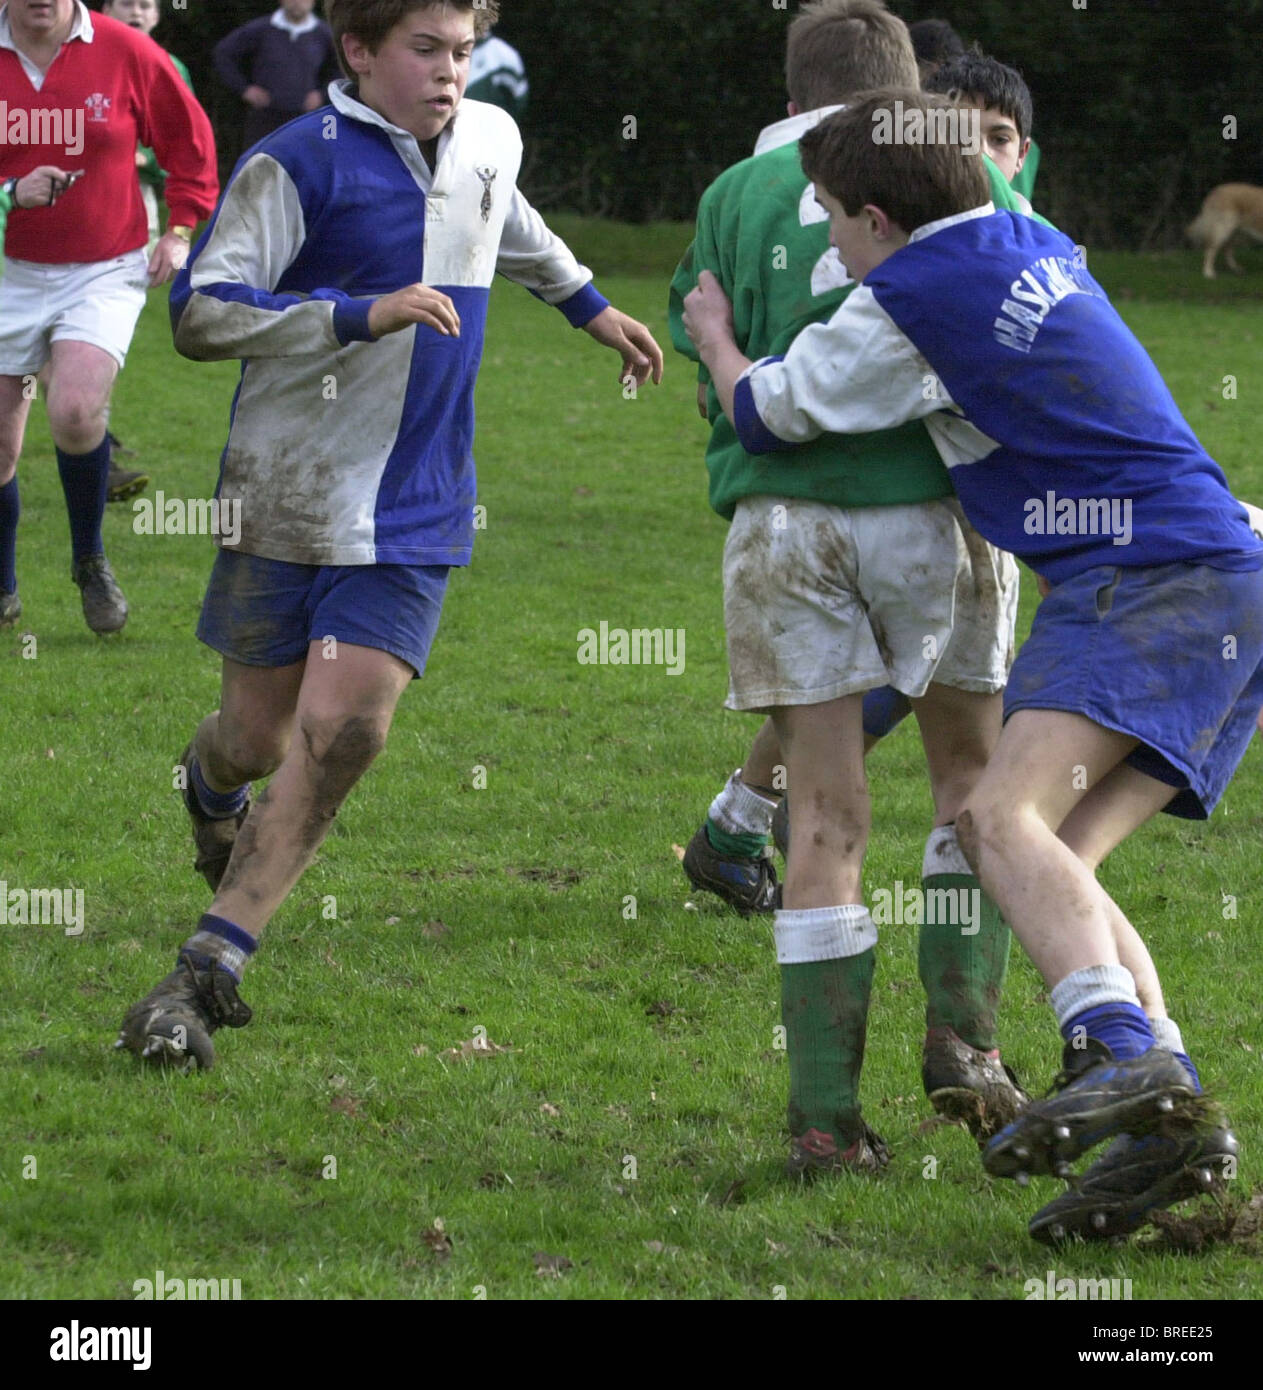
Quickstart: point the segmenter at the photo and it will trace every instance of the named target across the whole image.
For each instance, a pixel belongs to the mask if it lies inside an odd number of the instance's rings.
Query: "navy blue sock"
[[[187,955],[195,966],[203,969],[217,967],[228,971],[239,984],[244,965],[257,949],[258,941],[242,928],[228,920],[207,912],[201,917],[197,930],[182,946],[180,955]]]
[[[862,715],[864,733],[871,737],[879,739],[890,733],[911,711],[912,707],[907,697],[893,687],[888,686],[868,691],[864,696]]]
[[[1140,1056],[1157,1044],[1149,1020],[1142,1009],[1136,1005],[1119,1001],[1084,1010],[1068,1019],[1061,1027],[1062,1037],[1072,1043],[1084,1038],[1092,1038],[1108,1046],[1114,1058],[1120,1060]]]
[[[229,819],[239,814],[246,804],[251,788],[249,783],[230,792],[220,793],[209,787],[195,755],[189,762],[188,769],[190,780],[194,793],[204,812],[214,819]]]
[[[87,454],[72,455],[56,448],[58,469],[66,502],[72,542],[72,553],[75,561],[104,552],[101,525],[107,501],[109,457],[108,440],[103,437],[101,443]]]
[[[0,593],[17,593],[16,571],[16,540],[20,509],[18,482],[16,474],[8,483],[0,487]]]

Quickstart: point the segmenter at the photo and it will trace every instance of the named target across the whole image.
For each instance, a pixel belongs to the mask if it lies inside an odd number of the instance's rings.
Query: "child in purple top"
[[[288,121],[323,104],[325,84],[338,74],[330,27],[314,15],[315,0],[282,0],[281,7],[269,16],[250,21],[225,37],[213,50],[216,73],[249,106],[245,124],[245,147],[249,148]]]

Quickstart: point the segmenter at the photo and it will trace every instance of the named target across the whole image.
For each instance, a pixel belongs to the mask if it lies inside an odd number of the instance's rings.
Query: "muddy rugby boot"
[[[228,970],[186,951],[179,953],[177,968],[126,1013],[115,1048],[125,1048],[153,1065],[210,1070],[215,1059],[211,1036],[220,1026],[241,1028],[251,1020],[252,1010],[238,997],[236,980]]]
[[[778,903],[776,868],[768,855],[751,858],[723,855],[711,846],[704,823],[690,841],[681,864],[694,889],[713,892],[744,916],[773,912]]]
[[[1082,1049],[1067,1043],[1063,1055],[1063,1069],[1054,1082],[1055,1094],[1030,1104],[988,1143],[982,1157],[986,1171],[996,1177],[1013,1177],[1021,1184],[1032,1175],[1070,1176],[1069,1165],[1083,1153],[1114,1134],[1147,1134],[1162,1125],[1168,1135],[1193,1130],[1205,1108],[1199,1104],[1189,1074],[1173,1053],[1156,1046],[1137,1057],[1117,1061],[1105,1045],[1090,1037]]]
[[[1221,1190],[1239,1151],[1238,1141],[1226,1124],[1208,1124],[1181,1137],[1168,1137],[1159,1133],[1140,1136],[1122,1135],[1073,1184],[1071,1189],[1039,1210],[1029,1224],[1032,1238],[1053,1246],[1076,1236],[1089,1241],[1128,1235],[1146,1223],[1152,1213],[1199,1194]]]

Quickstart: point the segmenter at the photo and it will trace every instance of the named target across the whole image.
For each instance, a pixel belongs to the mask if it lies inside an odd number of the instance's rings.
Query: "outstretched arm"
[[[620,354],[622,361],[619,380],[624,385],[630,377],[638,387],[644,385],[651,376],[655,386],[661,383],[663,372],[663,352],[647,327],[610,305],[586,324],[584,328],[596,341]]]

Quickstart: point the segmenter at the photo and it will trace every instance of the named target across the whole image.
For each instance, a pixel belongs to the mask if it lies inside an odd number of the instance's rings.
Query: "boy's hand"
[[[448,296],[426,285],[416,283],[376,300],[369,311],[368,325],[375,339],[400,331],[413,324],[423,324],[434,329],[444,336],[460,337],[460,318],[453,303]]]
[[[735,341],[731,304],[719,282],[710,271],[704,270],[699,274],[697,287],[684,298],[683,325],[690,339],[702,354],[711,344]]]
[[[584,326],[584,330],[598,342],[620,353],[624,363],[618,380],[624,385],[630,376],[638,386],[645,385],[651,374],[655,385],[660,384],[663,373],[663,353],[649,329],[612,306],[609,306]]]
[[[244,89],[241,94],[243,100],[254,109],[263,109],[269,107],[271,103],[271,96],[267,90],[256,84],[251,84]]]

